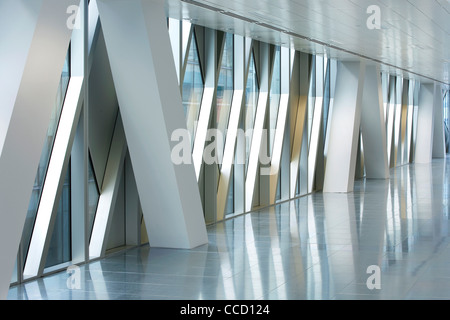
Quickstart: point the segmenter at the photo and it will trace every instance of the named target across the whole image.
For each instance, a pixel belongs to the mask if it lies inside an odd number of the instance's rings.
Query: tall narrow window
[[[272,155],[274,141],[277,122],[281,89],[281,51],[280,53],[281,48],[278,45],[275,50],[275,54],[271,85],[270,89],[270,93],[269,100],[270,98],[269,107],[269,135],[268,139],[269,145],[269,155]]]
[[[246,170],[248,167],[248,162],[249,158],[252,139],[252,132],[254,128],[254,124],[256,112],[259,90],[256,67],[255,64],[254,56],[255,55],[251,54],[250,62],[245,92],[245,120],[246,144]]]
[[[71,232],[70,187],[70,167],[69,165],[65,179],[56,217],[48,253],[45,267],[50,267],[67,262],[71,260]]]
[[[89,214],[89,234],[91,234],[97,208],[100,194],[96,178],[94,173],[92,161],[91,157],[89,157],[88,168],[88,192]]]
[[[182,99],[184,111],[185,112],[187,128],[191,138],[191,147],[192,149],[194,140],[201,103],[203,93],[204,85],[200,66],[195,34],[193,32],[187,60],[187,64],[182,87]]]
[[[225,41],[222,57],[217,89],[217,98],[216,115],[217,113],[216,123],[218,131],[222,134],[222,148],[224,148],[225,143],[226,131],[228,124],[234,86],[233,74],[234,62],[234,56],[233,51],[234,43],[232,34],[226,32]]]
[[[331,70],[331,66],[330,59],[328,59],[327,67],[325,71],[324,95],[323,106],[324,106],[323,115],[323,136],[326,137],[327,127],[330,105],[330,97],[331,91],[330,93],[331,86],[330,82]]]
[[[234,171],[232,168],[232,171],[230,175],[229,188],[227,199],[226,209],[225,214],[228,215],[234,213],[235,209],[234,202]]]
[[[443,102],[444,118],[444,127],[446,151],[447,153],[449,152],[450,130],[449,116],[450,110],[450,92],[448,89],[444,94]]]
[[[316,60],[315,56],[310,56],[311,61],[310,64],[310,86],[308,96],[308,150],[309,148],[313,121],[316,93]]]
[[[70,46],[69,48],[61,76],[57,94],[48,129],[38,168],[33,188],[22,236],[23,254],[23,261],[25,261],[27,253],[38,208],[46,174],[57,129],[70,77]]]

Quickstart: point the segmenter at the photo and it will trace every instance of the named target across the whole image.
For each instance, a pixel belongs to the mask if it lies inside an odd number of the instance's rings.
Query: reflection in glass
[[[68,51],[63,69],[58,89],[54,108],[52,112],[46,137],[40,160],[38,167],[34,185],[33,188],[22,236],[23,254],[23,261],[25,261],[30,241],[34,223],[36,216],[47,170],[48,165],[50,158],[54,140],[60,117],[64,100],[70,77],[70,70],[69,53]]]
[[[222,148],[224,148],[226,130],[228,123],[231,106],[234,85],[233,76],[234,57],[233,52],[233,34],[226,33],[225,38],[225,42],[222,57],[217,90],[217,101],[216,112],[217,116],[216,123],[218,131],[222,134],[223,138],[222,144]]]
[[[193,33],[190,47],[188,55],[186,69],[183,81],[182,92],[182,101],[186,119],[187,128],[190,134],[191,140],[191,149],[193,146],[193,141],[194,141],[197,124],[201,103],[203,91],[203,81],[200,66],[197,47],[195,34]]]
[[[248,74],[245,93],[245,129],[246,135],[254,129],[254,124],[256,113],[257,103],[259,91],[256,69],[254,58],[253,53],[251,56]],[[252,138],[252,134],[249,134],[246,138],[246,168],[247,170]]]

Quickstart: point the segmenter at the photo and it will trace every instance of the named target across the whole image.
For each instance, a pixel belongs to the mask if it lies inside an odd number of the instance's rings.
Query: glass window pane
[[[276,125],[278,113],[281,90],[281,58],[280,47],[278,46],[276,47],[275,56],[272,77],[269,100],[270,99],[269,103],[270,108],[269,113],[269,147],[270,155],[272,155],[273,147],[274,140],[275,136]]]
[[[89,159],[88,170],[88,190],[89,212],[89,234],[91,234],[97,208],[98,204],[99,196],[100,196],[99,191],[94,172],[91,159]]]
[[[315,56],[311,56],[310,65],[311,70],[310,77],[310,87],[308,97],[308,147],[310,143],[312,124],[315,104],[316,90],[316,61]]]
[[[70,181],[70,167],[67,172],[63,187],[63,189],[59,204],[50,244],[45,267],[51,267],[71,260],[71,228]]]
[[[225,212],[227,215],[230,214],[234,213],[235,209],[234,208],[234,170],[232,170],[230,177],[229,186],[229,190],[227,198],[226,210]]]
[[[233,71],[234,66],[233,43],[233,35],[228,33],[225,35],[225,43],[222,58],[217,89],[217,99],[216,112],[217,116],[216,121],[216,127],[223,137],[222,146],[224,149],[226,130],[228,123],[234,86]]]
[[[24,252],[23,261],[25,261],[30,241],[42,190],[54,140],[61,113],[64,100],[70,77],[70,46],[69,48],[61,76],[57,94],[48,129],[47,134],[39,163],[30,201],[22,236],[23,254]]]
[[[182,92],[182,102],[186,118],[187,128],[191,137],[191,148],[193,145],[200,109],[204,86],[200,66],[196,41],[195,34],[193,34],[189,51],[188,56],[186,69],[183,81]]]
[[[245,93],[245,130],[246,134],[250,132],[254,129],[254,124],[256,113],[257,103],[259,91],[256,68],[253,53],[251,56],[248,74]],[[246,138],[246,168],[247,170],[252,138],[252,134],[249,134]]]

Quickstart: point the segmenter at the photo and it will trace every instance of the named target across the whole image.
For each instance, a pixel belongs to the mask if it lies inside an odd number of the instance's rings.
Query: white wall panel
[[[365,62],[340,62],[338,65],[333,111],[330,128],[330,135],[323,191],[326,192],[349,192],[353,191],[354,180],[358,141],[360,130],[361,104],[364,84],[365,70]]]
[[[207,242],[206,230],[200,196],[193,166],[188,164],[174,165],[171,158],[171,151],[173,144],[170,140],[172,132],[177,129],[186,129],[178,83],[167,26],[163,1],[108,1],[102,0],[97,2],[106,42],[107,49],[127,141],[150,243],[151,246],[160,247],[192,248]]]
[[[67,27],[67,17],[66,10],[71,5],[75,5],[80,1],[70,0],[53,1],[43,0],[37,17],[37,6],[22,4],[19,8],[9,3],[2,2],[1,17],[8,16],[21,17],[29,15],[30,19],[23,26],[24,37],[29,38],[30,32],[34,32],[25,65],[10,72],[13,79],[21,79],[18,89],[6,92],[7,97],[2,94],[1,101],[7,102],[1,106],[10,111],[10,116],[1,117],[7,127],[2,143],[0,158],[0,209],[2,213],[0,224],[0,250],[2,257],[0,264],[0,299],[6,298],[17,253],[26,213],[44,141],[45,136],[54,102],[72,30]],[[15,52],[20,47],[10,46],[6,45],[0,54],[0,60],[15,61]],[[22,48],[28,46],[26,41],[21,44]],[[37,22],[34,29],[33,20],[37,18]]]

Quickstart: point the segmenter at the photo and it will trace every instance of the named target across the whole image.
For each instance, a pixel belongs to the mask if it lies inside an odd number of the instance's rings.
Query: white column
[[[434,120],[433,107],[434,87],[433,83],[424,83],[420,86],[418,106],[417,127],[415,153],[415,163],[429,163],[432,159],[433,137],[433,126]]]
[[[434,126],[432,158],[444,158],[446,153],[445,144],[444,128],[443,113],[443,99],[441,85],[436,83],[434,87]]]
[[[1,40],[0,61],[10,67],[2,70],[2,74],[10,76],[10,90],[0,90],[0,100],[2,107],[0,137],[0,253],[2,258],[0,262],[0,299],[6,298],[18,250],[24,222],[39,161],[55,98],[72,30],[67,25],[68,18],[67,9],[70,5],[77,5],[77,0],[64,0],[58,1],[44,0],[25,3],[16,1],[2,1],[0,5],[0,25],[10,31],[14,30],[14,39],[7,37],[8,41]],[[16,23],[23,23],[16,28]],[[5,78],[1,76],[2,84]]]
[[[380,71],[378,66],[367,66],[365,74],[364,85],[364,90],[362,100],[361,129],[364,147],[364,160],[367,178],[384,179],[389,178],[389,169],[387,157],[386,136],[385,123]]]
[[[97,2],[121,114],[140,199],[150,244],[154,247],[191,248],[207,243],[207,235],[199,191],[193,166],[189,164],[175,165],[171,158],[171,151],[175,143],[170,142],[172,133],[177,129],[187,130],[169,36],[167,27],[163,1],[123,0],[111,1],[101,0]]]
[[[361,113],[361,106],[365,74],[365,62],[340,62],[338,65],[335,94],[332,117],[329,130],[331,130],[328,147],[327,159],[323,192],[349,192],[353,191],[355,170],[358,142]]]

